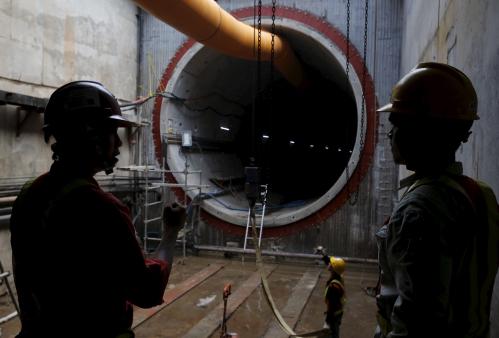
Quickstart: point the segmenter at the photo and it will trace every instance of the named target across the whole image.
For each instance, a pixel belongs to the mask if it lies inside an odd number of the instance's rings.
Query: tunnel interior
[[[253,165],[251,159],[261,170],[261,179],[263,184],[268,184],[270,199],[279,204],[292,204],[317,198],[326,193],[342,173],[351,154],[355,140],[356,126],[355,102],[335,84],[321,76],[318,70],[306,65],[305,72],[310,83],[305,88],[297,88],[282,78],[276,81],[270,81],[256,96],[254,103],[246,107],[239,130],[235,137],[235,153],[245,166]],[[253,117],[255,122],[252,126]]]
[[[189,52],[177,66],[177,71],[169,82],[161,108],[161,132],[164,154],[169,169],[173,171],[193,171],[173,174],[178,182],[185,184],[202,184],[205,200],[203,206],[210,213],[233,224],[245,225],[248,204],[244,191],[244,166],[255,165],[261,168],[261,183],[268,185],[266,222],[270,225],[285,225],[312,213],[333,198],[332,188],[343,174],[353,153],[358,131],[357,105],[354,92],[339,60],[323,44],[303,32],[284,27],[278,27],[278,34],[288,40],[303,65],[307,80],[301,88],[294,87],[266,62],[259,63],[233,58],[197,44]],[[199,191],[196,187],[184,189],[193,199]],[[191,135],[192,145],[181,143]]]

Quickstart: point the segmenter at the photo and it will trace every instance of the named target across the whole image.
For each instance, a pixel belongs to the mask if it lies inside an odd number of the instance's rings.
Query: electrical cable
[[[199,108],[194,108],[186,103],[189,102],[200,100],[200,98],[189,99],[185,98],[179,97],[173,93],[169,92],[160,92],[149,96],[138,99],[138,100],[120,105],[121,110],[124,111],[132,110],[139,106],[144,104],[151,99],[159,96],[173,101],[182,103],[185,107],[191,111],[198,112],[211,111],[220,116],[225,117],[232,117],[240,119],[243,117],[239,114],[227,113],[223,113],[219,111],[210,105]],[[222,96],[223,99],[229,102],[234,103],[234,101],[231,101]]]

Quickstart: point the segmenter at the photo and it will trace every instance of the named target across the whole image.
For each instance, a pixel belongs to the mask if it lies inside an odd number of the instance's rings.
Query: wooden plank
[[[16,200],[17,196],[8,196],[4,197],[0,197],[0,204],[11,204]]]
[[[183,337],[186,338],[197,338],[210,337],[221,325],[223,313],[223,301],[187,332]],[[235,311],[252,293],[261,283],[260,274],[257,270],[241,285],[237,289],[237,290],[230,295],[227,305],[226,318],[229,318]],[[265,272],[266,276],[270,275],[276,268],[275,266],[265,268]]]
[[[163,304],[156,306],[152,308],[144,309],[136,307],[134,309],[134,316],[132,328],[135,328],[147,320],[160,311],[165,307],[184,295],[193,288],[222,269],[224,266],[220,264],[212,264],[188,278],[173,288],[165,291],[163,298]]]
[[[304,308],[317,284],[322,270],[308,270],[302,277],[293,290],[286,305],[282,311],[281,314],[283,318],[290,327],[294,329]],[[266,338],[287,338],[288,336],[280,327],[278,323],[273,319],[263,337]]]

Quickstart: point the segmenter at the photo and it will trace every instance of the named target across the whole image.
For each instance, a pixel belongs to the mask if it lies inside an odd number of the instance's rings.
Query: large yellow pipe
[[[253,27],[239,21],[223,9],[213,0],[134,0],[138,5],[148,12],[186,35],[207,46],[234,57],[252,60],[256,60],[257,33]],[[288,81],[296,86],[300,86],[303,81],[303,71],[301,65],[287,41],[275,35],[274,40],[274,63],[276,68]],[[269,61],[271,56],[271,32],[261,31],[261,61]]]

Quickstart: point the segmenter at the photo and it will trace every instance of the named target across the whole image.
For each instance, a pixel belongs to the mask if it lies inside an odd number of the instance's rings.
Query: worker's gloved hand
[[[316,247],[314,252],[315,254],[319,254],[323,256],[327,255],[326,250],[324,247],[320,246]]]
[[[170,205],[164,207],[163,217],[164,225],[164,230],[163,232],[166,237],[172,235],[176,236],[179,231],[184,225],[186,217],[186,209],[182,206],[175,202]]]

